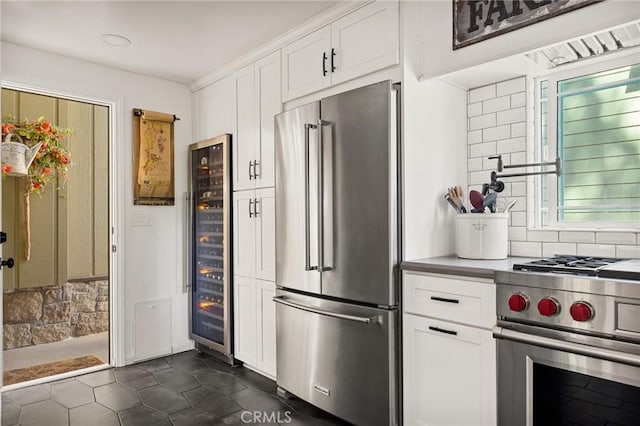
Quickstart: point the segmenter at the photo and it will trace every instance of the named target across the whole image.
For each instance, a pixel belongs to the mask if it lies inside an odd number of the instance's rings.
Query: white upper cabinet
[[[330,63],[333,67],[331,78],[334,85],[380,69],[399,63],[399,27],[398,6],[397,2],[379,1],[359,9],[331,24],[331,42],[332,46]]]
[[[254,63],[241,69],[234,74],[236,89],[236,116],[237,120],[235,136],[237,137],[232,141],[233,153],[233,190],[251,189],[255,187],[253,180],[256,155],[255,151],[257,127],[256,123],[255,94]]]
[[[282,112],[281,89],[281,58],[280,51],[277,51],[255,62],[255,71],[256,115],[259,119],[258,128],[258,136],[255,149],[256,154],[255,177],[254,181],[256,188],[271,187],[275,185],[275,154],[274,139],[275,115]]]
[[[275,174],[274,159],[274,116],[282,111],[280,64],[280,52],[277,51],[234,73],[236,88],[236,115],[237,119],[236,134],[236,140],[232,141],[233,147],[233,191],[273,186]]]
[[[282,58],[282,98],[286,101],[399,63],[399,14],[398,3],[394,1],[378,1],[369,4],[298,40],[284,47]]]
[[[331,26],[326,26],[282,48],[282,79],[283,99],[286,100],[298,97],[331,86],[330,58],[331,42]]]

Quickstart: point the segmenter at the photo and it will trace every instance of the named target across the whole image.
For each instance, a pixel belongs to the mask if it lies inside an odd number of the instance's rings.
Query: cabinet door
[[[394,1],[376,1],[365,6],[331,24],[331,39],[334,56],[333,63],[335,70],[332,74],[332,84],[337,84],[374,71],[399,63],[399,28],[398,3]]]
[[[326,26],[286,46],[282,50],[282,97],[284,101],[310,93],[327,87],[331,84],[330,77],[331,72],[330,65],[330,43],[331,31],[330,27]]]
[[[255,106],[255,98],[254,65],[252,64],[235,73],[236,96],[237,106],[236,114],[237,122],[235,138],[232,142],[233,150],[233,191],[238,190],[251,189],[255,186],[253,177],[254,173],[254,168],[253,163],[256,159],[256,153],[255,149],[257,133],[256,132],[257,124]]]
[[[259,118],[259,136],[256,140],[256,151],[258,163],[256,171],[257,178],[255,183],[256,187],[270,187],[275,185],[274,142],[274,131],[275,115],[282,111],[281,92],[281,56],[279,50],[255,63],[256,106],[256,113]]]
[[[275,192],[274,188],[269,188],[256,191],[256,198],[257,202],[256,211],[256,237],[255,241],[256,249],[255,274],[256,278],[271,281],[275,281]]]
[[[258,313],[257,318],[257,352],[256,367],[274,378],[276,375],[276,325],[275,304],[274,300],[276,287],[274,282],[268,281],[256,280],[257,300],[257,308]]]
[[[404,339],[404,412],[406,425],[494,425],[496,421],[496,355],[495,342],[490,331],[412,315],[403,315]]]
[[[254,217],[255,211],[255,191],[251,190],[247,191],[238,191],[233,193],[234,220],[233,221],[233,243],[234,265],[234,274],[253,278],[255,274],[255,257],[256,243],[255,239],[256,233],[256,221]]]
[[[234,338],[234,357],[251,365],[255,365],[256,357],[256,293],[255,279],[238,276],[234,276]]]

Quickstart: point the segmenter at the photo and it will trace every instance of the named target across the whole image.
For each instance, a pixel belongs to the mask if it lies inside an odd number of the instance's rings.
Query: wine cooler
[[[230,135],[223,135],[190,145],[190,183],[187,198],[188,213],[187,288],[190,292],[190,333],[200,349],[212,349],[233,364],[232,345],[232,326],[231,269],[232,263],[230,258],[231,212]]]

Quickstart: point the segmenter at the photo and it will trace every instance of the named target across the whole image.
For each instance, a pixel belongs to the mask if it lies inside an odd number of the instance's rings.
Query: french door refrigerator
[[[196,342],[199,349],[213,349],[215,355],[219,355],[228,362],[233,363],[232,348],[232,328],[231,267],[229,242],[231,233],[231,181],[230,166],[231,136],[227,134],[190,145],[190,169],[189,190],[187,194],[188,218],[187,224],[188,228],[187,257],[188,272],[187,287],[190,291],[190,335]]]
[[[399,423],[399,280],[398,262],[400,257],[399,204],[399,140],[397,126],[399,86],[386,81],[327,98],[280,114],[276,116],[276,282],[277,384],[281,393],[290,393],[350,422],[361,425],[395,425]]]

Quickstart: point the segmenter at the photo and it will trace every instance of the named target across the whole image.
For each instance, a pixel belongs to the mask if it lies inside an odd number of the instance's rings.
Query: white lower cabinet
[[[449,320],[451,316],[446,313],[447,308],[454,312],[463,308],[464,300],[433,295],[428,298],[429,302],[443,304],[435,312],[448,319],[431,317],[429,310],[418,309],[424,314],[407,313],[406,305],[403,317],[403,353],[404,425],[470,426],[496,425],[496,345],[489,328],[471,324],[463,324]],[[434,281],[442,286],[442,292],[448,293],[453,285],[458,290],[467,288],[470,294],[477,293],[478,286],[495,286],[492,283],[466,281],[405,272],[405,287],[409,281],[414,288],[434,291]],[[495,287],[486,298],[495,297]]]
[[[276,376],[276,335],[275,330],[276,324],[274,295],[275,297],[275,282],[244,277],[235,275],[234,280],[234,357],[247,365],[272,377]]]
[[[275,294],[275,192],[273,188],[234,192],[234,296],[234,356],[249,366],[269,376],[276,377],[275,304],[272,300]]]

